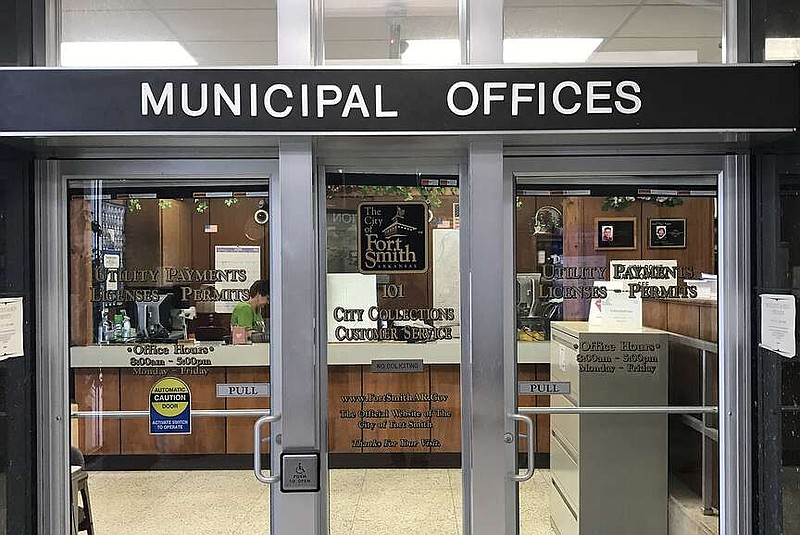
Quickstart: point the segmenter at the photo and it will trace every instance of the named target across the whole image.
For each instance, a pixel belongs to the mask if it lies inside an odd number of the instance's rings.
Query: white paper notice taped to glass
[[[0,299],[0,361],[13,357],[18,357],[23,355],[23,302],[22,298],[10,298],[6,299]]]
[[[791,358],[796,355],[796,304],[794,295],[772,294],[760,294],[761,312],[760,347],[777,353],[783,356]]]

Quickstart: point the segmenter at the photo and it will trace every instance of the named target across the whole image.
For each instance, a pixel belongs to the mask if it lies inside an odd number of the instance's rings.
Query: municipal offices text
[[[185,83],[167,82],[160,84],[141,82],[141,116],[176,116],[199,117],[208,116],[292,118],[332,118],[393,119],[403,115],[403,101],[391,102],[384,84],[333,84],[287,83],[260,84],[256,83]],[[538,81],[526,82],[486,81],[477,83],[463,80],[452,83],[443,94],[430,96],[439,99],[443,108],[456,117],[507,115],[512,117],[543,116],[553,113],[566,116],[582,113],[589,115],[615,114],[634,115],[642,109],[641,86],[634,80],[613,81],[607,80],[574,81],[565,80],[554,83]]]

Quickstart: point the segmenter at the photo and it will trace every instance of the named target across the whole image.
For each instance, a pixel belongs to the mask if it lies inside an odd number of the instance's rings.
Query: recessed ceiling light
[[[579,63],[586,62],[591,55],[603,42],[603,38],[506,38],[503,44],[503,63],[534,63],[538,64],[559,63]]]
[[[404,42],[408,45],[405,51],[401,55],[401,63],[415,65],[460,65],[461,53],[460,41],[457,39],[422,39],[420,40],[408,40]]]
[[[199,64],[178,41],[163,41],[137,42],[61,42],[61,65],[69,67],[138,67],[161,66],[193,66]]]
[[[765,60],[795,60],[800,59],[800,38],[765,38]]]

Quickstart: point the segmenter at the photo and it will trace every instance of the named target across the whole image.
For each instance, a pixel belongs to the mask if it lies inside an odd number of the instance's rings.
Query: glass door
[[[461,350],[458,175],[368,174],[340,172],[326,174],[327,281],[327,424],[331,535],[410,534],[458,535],[462,533],[461,496]]]
[[[716,174],[611,176],[598,172],[574,176],[516,176],[514,229],[516,276],[515,330],[518,414],[534,420],[519,442],[519,532],[528,535],[670,534],[719,533],[719,427],[717,421],[719,373],[718,327],[717,180]]]
[[[253,477],[254,448],[261,446],[264,468],[268,467],[269,439],[254,445],[254,421],[270,413],[270,349],[269,190],[266,169],[262,178],[233,178],[156,180],[116,170],[110,178],[73,179],[68,182],[69,364],[71,520],[73,533],[115,534],[124,532],[172,534],[231,533],[254,534],[269,533],[269,489]]]

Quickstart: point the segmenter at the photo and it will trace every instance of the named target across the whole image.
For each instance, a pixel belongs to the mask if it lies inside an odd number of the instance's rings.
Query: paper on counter
[[[0,299],[0,361],[13,357],[18,357],[23,355],[23,298],[11,298],[9,299]]]
[[[783,356],[791,358],[796,355],[796,304],[794,295],[772,294],[760,294],[761,310],[760,347],[777,353]]]

